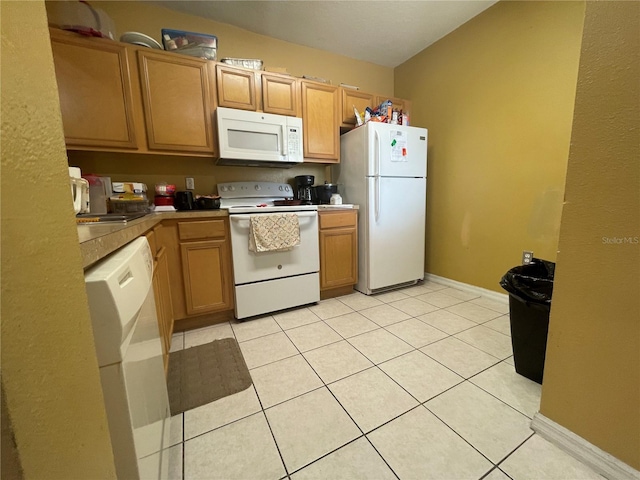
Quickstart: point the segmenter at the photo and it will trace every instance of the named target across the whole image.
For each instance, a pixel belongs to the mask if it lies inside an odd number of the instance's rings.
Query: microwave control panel
[[[296,127],[290,127],[288,137],[288,153],[296,155],[300,148],[301,143],[300,138],[300,133]]]

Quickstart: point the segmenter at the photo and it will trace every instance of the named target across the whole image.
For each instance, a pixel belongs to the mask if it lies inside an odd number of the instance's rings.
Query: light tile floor
[[[358,293],[242,322],[231,322],[174,335],[172,352],[231,336],[237,338],[254,382],[250,389],[172,417],[172,446],[168,449],[172,479],[271,479],[376,479],[514,479],[603,479],[599,475],[537,435],[529,427],[532,416],[538,411],[541,386],[515,373],[509,332],[508,304],[435,283],[429,283],[369,297]]]

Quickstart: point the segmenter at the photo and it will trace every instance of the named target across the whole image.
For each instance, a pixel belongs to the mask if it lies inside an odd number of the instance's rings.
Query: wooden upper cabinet
[[[261,77],[262,93],[262,109],[265,113],[269,113],[293,116],[297,116],[297,109],[296,80],[294,77],[269,73],[262,73]]]
[[[394,110],[401,110],[405,113],[409,113],[411,107],[411,103],[407,100],[401,99],[396,97],[392,97],[377,95],[375,99],[375,106],[379,105],[383,102],[387,100],[391,100]]]
[[[255,81],[255,71],[218,64],[216,67],[216,71],[218,106],[247,110],[257,110],[256,90]]]
[[[180,55],[171,55],[144,50],[137,50],[141,87],[149,150],[214,153],[213,129],[211,113],[211,98],[207,68],[207,61]]]
[[[135,134],[131,84],[126,47],[114,42],[100,39],[87,39],[51,30],[51,42],[66,142],[68,147],[99,147],[133,149],[138,148]]]
[[[303,126],[304,162],[338,163],[340,158],[339,129],[340,125],[339,96],[338,87],[321,83],[301,80],[301,98]]]
[[[354,111],[354,105],[359,113],[363,113],[367,107],[374,108],[374,96],[371,94],[357,90],[345,88],[341,87],[342,106],[341,121],[343,124],[354,125],[356,122]]]

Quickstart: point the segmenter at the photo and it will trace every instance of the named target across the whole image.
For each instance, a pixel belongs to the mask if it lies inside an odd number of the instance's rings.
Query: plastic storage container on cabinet
[[[532,263],[511,268],[502,278],[500,284],[509,293],[510,323],[513,352],[516,372],[538,383],[542,384],[545,358],[549,319],[555,267],[555,263],[534,258]]]

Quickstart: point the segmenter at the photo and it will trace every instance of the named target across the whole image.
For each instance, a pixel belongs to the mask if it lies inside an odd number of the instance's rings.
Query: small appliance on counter
[[[197,195],[195,203],[196,203],[198,209],[205,210],[211,210],[220,208],[220,197],[212,195],[206,196]]]
[[[313,175],[302,175],[295,177],[296,189],[296,199],[301,201],[301,204],[305,205],[309,205],[313,204],[312,188],[315,178]]]
[[[81,169],[78,167],[68,167],[69,172],[71,192],[74,211],[77,214],[89,213],[90,209],[90,205],[89,182],[85,179],[81,177]]]
[[[167,184],[163,182],[155,185],[154,210],[157,211],[175,211],[174,201],[174,197],[176,188],[174,184]]]
[[[332,196],[338,194],[338,187],[336,184],[332,184],[325,182],[324,184],[320,185],[313,186],[314,198],[314,203],[323,205],[324,204],[331,204],[331,200]]]
[[[131,182],[112,182],[113,193],[109,200],[110,210],[113,213],[133,213],[148,212],[149,204],[146,193],[147,189],[145,183]]]
[[[196,209],[196,205],[194,201],[193,191],[178,191],[175,193],[174,204],[175,208],[180,211],[191,210]]]
[[[89,188],[90,206],[89,212],[92,214],[106,214],[108,210],[108,200],[112,192],[112,185],[110,177],[101,176],[93,174],[85,174],[81,176],[88,181]]]

